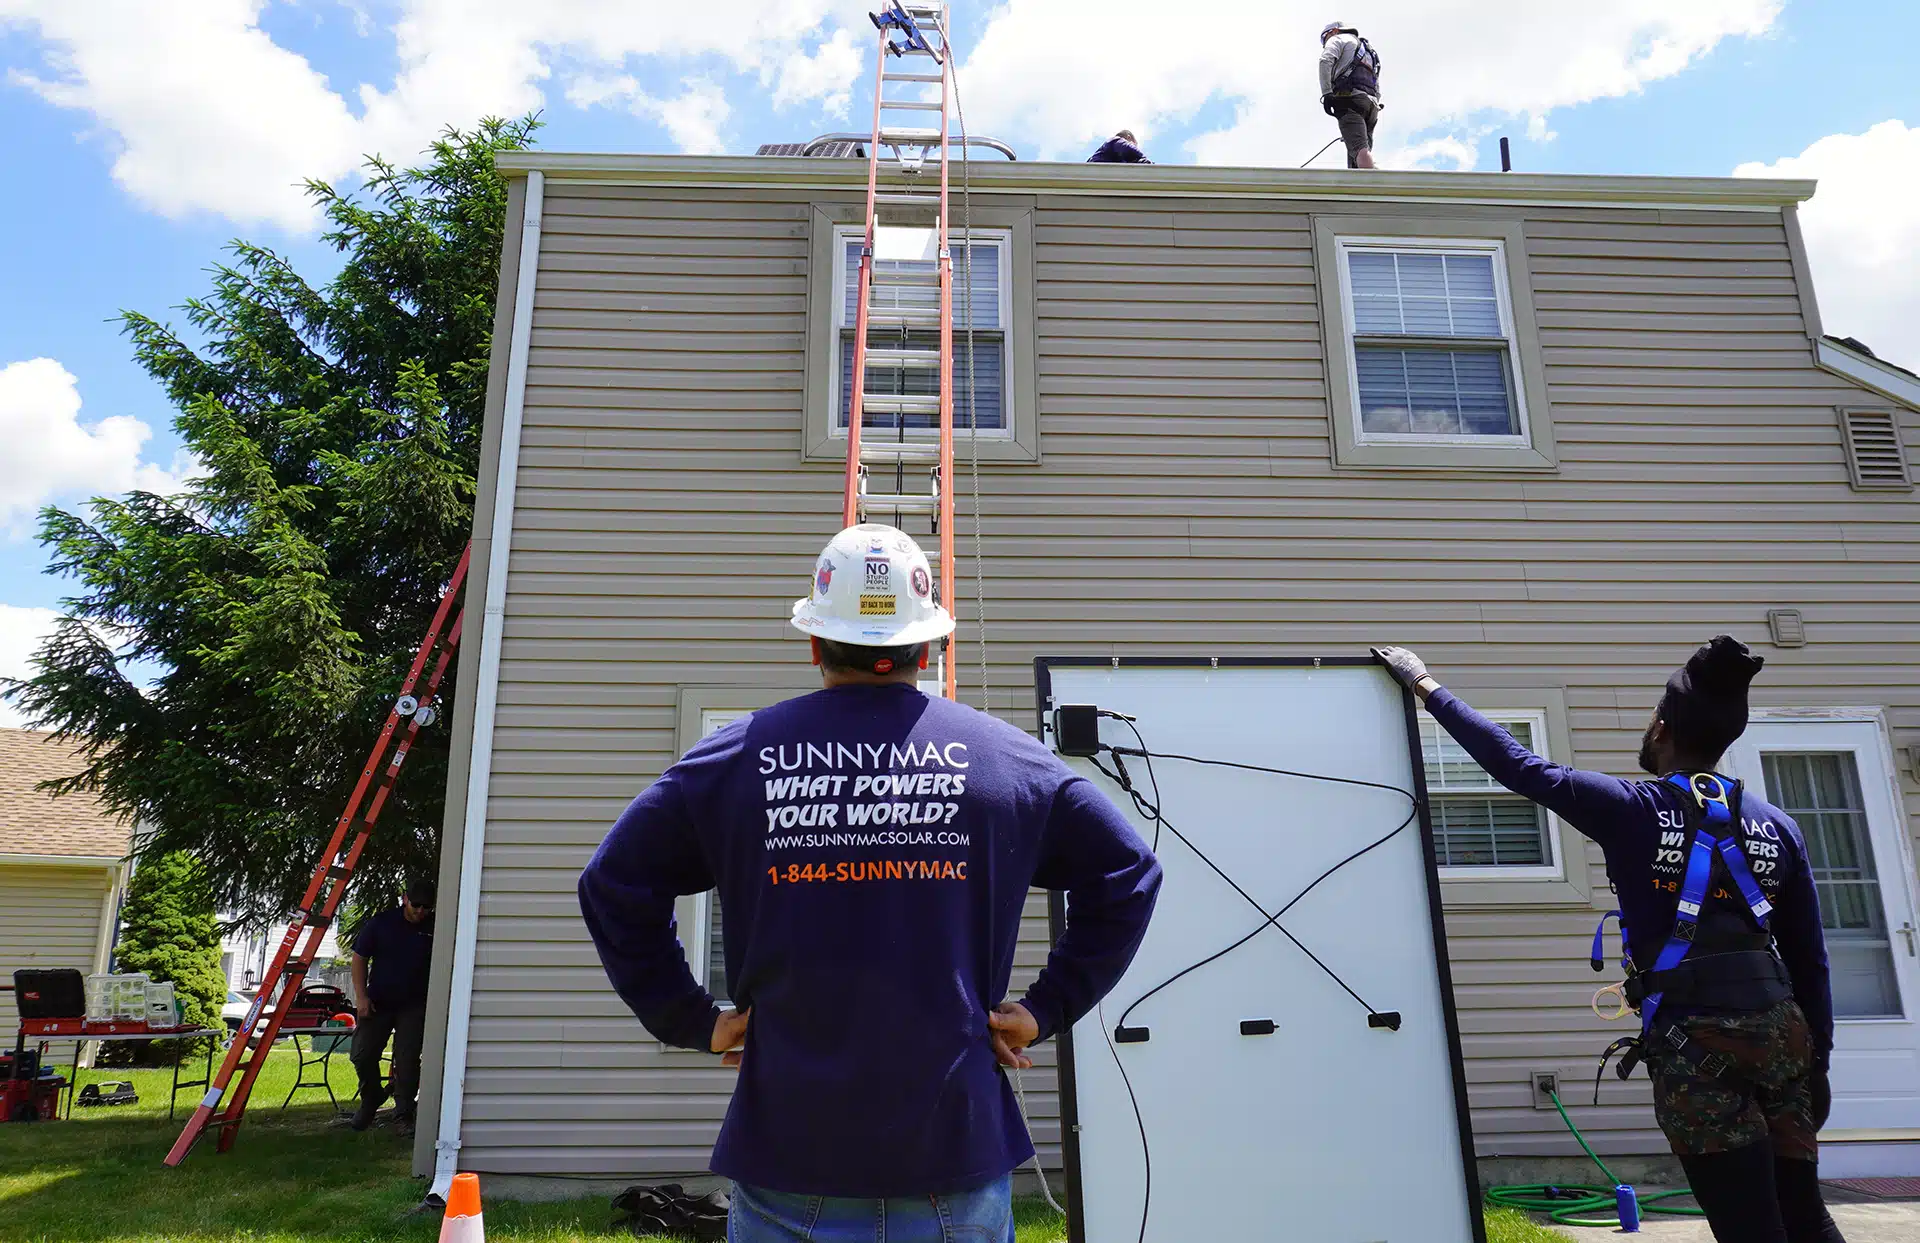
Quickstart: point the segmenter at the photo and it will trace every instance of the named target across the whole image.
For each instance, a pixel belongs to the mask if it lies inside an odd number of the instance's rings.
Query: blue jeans
[[[731,1189],[727,1243],[1015,1243],[1010,1176],[1003,1176],[983,1186],[952,1194],[880,1199],[807,1196],[760,1189],[735,1182]]]

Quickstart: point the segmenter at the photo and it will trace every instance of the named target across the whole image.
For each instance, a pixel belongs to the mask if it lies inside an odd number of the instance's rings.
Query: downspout
[[[496,479],[475,696],[472,751],[466,796],[456,913],[455,944],[450,983],[434,1178],[427,1198],[444,1203],[458,1165],[482,870],[508,567],[543,204],[544,177],[540,171],[530,171],[527,180]]]

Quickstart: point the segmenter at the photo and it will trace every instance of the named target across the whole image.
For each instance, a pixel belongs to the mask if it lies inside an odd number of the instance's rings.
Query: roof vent
[[[1842,410],[1841,415],[1852,485],[1856,489],[1908,489],[1912,488],[1899,431],[1893,412],[1889,410]]]
[[[864,146],[856,142],[844,141],[831,143],[818,148],[811,154],[815,157],[865,158]],[[809,143],[770,143],[760,145],[755,154],[761,156],[806,156]]]
[[[1782,648],[1797,648],[1805,645],[1806,637],[1803,619],[1799,610],[1777,609],[1768,611],[1767,619],[1773,645]]]

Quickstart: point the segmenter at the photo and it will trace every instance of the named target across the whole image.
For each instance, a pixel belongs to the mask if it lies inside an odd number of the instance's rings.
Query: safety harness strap
[[[1702,910],[1711,887],[1714,859],[1721,860],[1761,931],[1766,931],[1772,908],[1754,877],[1738,838],[1742,784],[1710,773],[1688,775],[1675,773],[1666,778],[1667,783],[1688,794],[1687,806],[1705,818],[1692,839],[1687,867],[1677,905],[1675,926],[1649,974],[1649,985],[1679,966],[1693,949]],[[1665,989],[1647,988],[1641,1003],[1643,1037],[1652,1034]],[[1727,829],[1724,838],[1716,829]]]
[[[1791,983],[1783,962],[1768,949],[1756,949],[1693,956],[1672,969],[1639,974],[1625,981],[1622,993],[1629,1005],[1641,1005],[1649,994],[1670,995],[1684,1005],[1723,1009],[1764,1009],[1791,995]]]

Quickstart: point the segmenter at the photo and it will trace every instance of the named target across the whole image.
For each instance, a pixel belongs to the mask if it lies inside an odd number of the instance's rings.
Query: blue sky
[[[548,150],[751,152],[757,144],[863,125],[872,43],[861,0],[739,0],[722,9],[642,0],[191,0],[1,0],[0,183],[0,431],[11,461],[0,461],[0,674],[16,673],[64,591],[31,533],[36,507],[163,482],[185,466],[162,395],[132,361],[115,317],[123,307],[178,320],[171,308],[207,287],[206,269],[236,235],[273,245],[313,276],[332,269],[292,184],[304,174],[349,181],[360,151],[406,159],[439,124],[543,108]],[[1839,5],[1771,0],[1619,0],[1603,5],[1383,0],[1340,10],[1377,45],[1385,61],[1381,156],[1387,166],[1498,168],[1497,135],[1512,135],[1516,168],[1544,172],[1819,176],[1824,189],[1803,213],[1828,330],[1857,334],[1899,362],[1920,363],[1920,84],[1920,4],[1886,2]],[[1103,134],[1127,124],[1160,162],[1297,164],[1333,135],[1312,84],[1322,7],[1278,0],[1228,28],[1160,0],[1018,0],[955,6],[963,96],[975,128],[1011,141],[1025,158],[1081,158]]]

